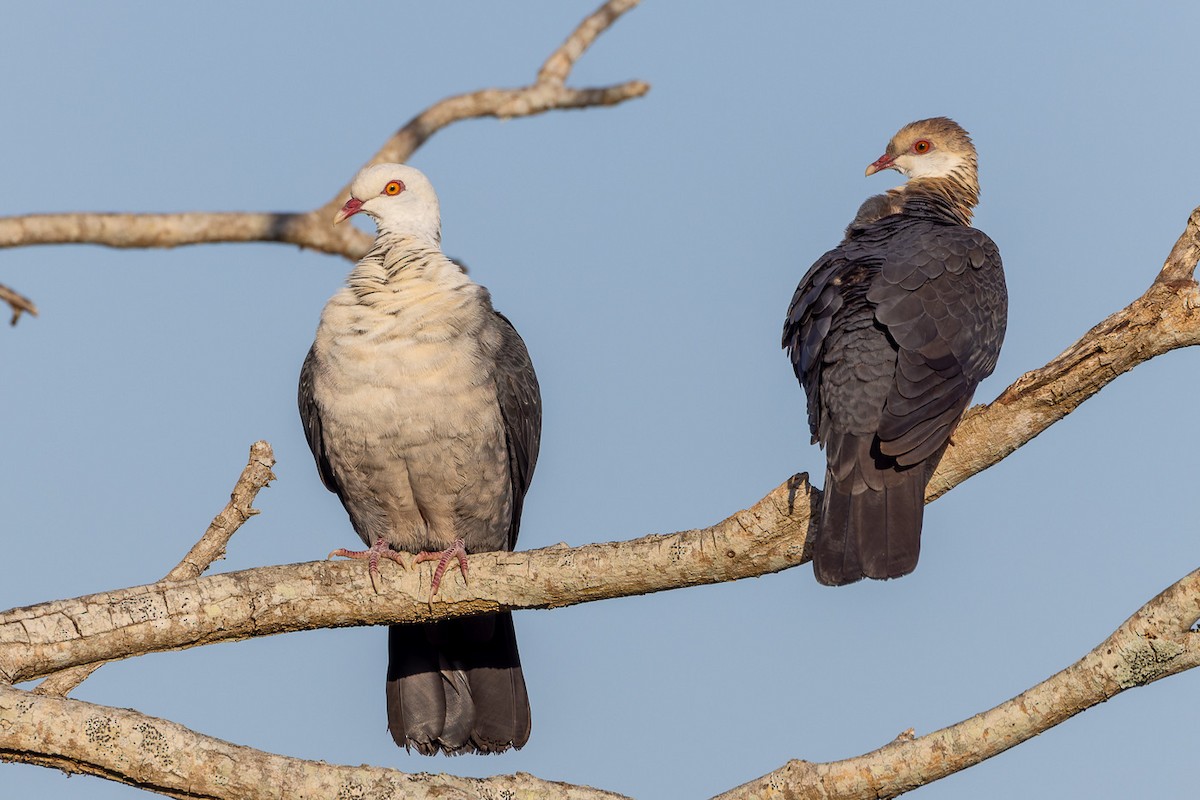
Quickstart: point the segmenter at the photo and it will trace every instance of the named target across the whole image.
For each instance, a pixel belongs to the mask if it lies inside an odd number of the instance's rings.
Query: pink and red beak
[[[895,168],[895,157],[885,153],[885,154],[872,163],[866,168],[865,175],[869,176],[883,170]]]
[[[336,214],[333,221],[334,226],[338,224],[352,216],[358,213],[362,210],[363,202],[357,198],[351,197]]]

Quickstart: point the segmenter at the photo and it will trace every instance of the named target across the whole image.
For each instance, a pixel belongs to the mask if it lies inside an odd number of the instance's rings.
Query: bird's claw
[[[438,592],[442,578],[451,561],[456,558],[465,584],[468,583],[468,571],[467,554],[464,539],[456,539],[451,547],[441,552],[422,552],[416,555],[413,564],[427,561],[438,561],[434,573],[430,597],[430,603]]]
[[[337,556],[355,559],[363,559],[368,560],[369,574],[374,592],[379,593],[377,579],[380,575],[378,565],[380,558],[388,558],[407,570],[409,565],[404,562],[400,553],[392,549],[385,539],[377,539],[375,543],[368,549],[360,551],[353,551],[342,548],[331,551],[326,559]]]

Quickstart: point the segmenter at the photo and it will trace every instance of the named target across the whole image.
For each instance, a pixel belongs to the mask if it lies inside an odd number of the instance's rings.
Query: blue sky
[[[465,261],[526,339],[543,387],[546,429],[519,543],[524,548],[622,539],[707,525],[753,503],[795,471],[823,472],[823,454],[808,444],[803,396],[777,343],[782,317],[798,278],[833,243],[863,198],[895,184],[896,175],[861,176],[899,126],[917,118],[948,114],[974,135],[984,191],[975,222],[1001,246],[1011,295],[1009,334],[997,369],[976,396],[986,402],[1146,289],[1200,197],[1195,3],[1004,3],[705,4],[649,0],[606,33],[574,70],[574,86],[646,79],[651,94],[622,107],[459,124],[440,133],[412,158],[440,191],[445,250]],[[925,734],[1003,701],[1077,660],[1148,599],[1200,563],[1195,497],[1197,353],[1184,350],[1136,368],[1006,461],[959,487],[928,509],[920,568],[902,581],[820,588],[807,566],[765,578],[516,616],[535,724],[525,750],[497,758],[424,759],[393,747],[383,718],[384,631],[327,630],[157,655],[104,667],[74,696],[172,719],[204,733],[295,757],[477,775],[522,771],[647,798],[707,797],[796,759],[829,760],[862,754],[911,727]],[[173,566],[221,507],[254,439],[274,444],[278,477],[217,570],[312,560],[357,541],[337,500],[320,486],[295,413],[295,381],[322,306],[351,266],[341,259],[261,243],[140,252],[77,246],[0,251],[0,280],[34,298],[43,314],[0,332],[5,456],[0,462],[5,557],[0,563],[0,608],[151,582]],[[447,94],[526,83],[593,2],[190,5],[29,3],[8,10],[0,47],[6,81],[0,215],[61,211],[304,210],[324,203],[400,124]],[[1180,796],[1194,784],[1195,705],[1200,675],[1186,674],[1128,693],[982,765],[920,790],[921,798],[1044,796]],[[0,797],[131,798],[135,790],[34,767],[0,764]]]

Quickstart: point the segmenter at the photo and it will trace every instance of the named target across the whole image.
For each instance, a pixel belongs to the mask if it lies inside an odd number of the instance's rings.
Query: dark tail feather
[[[864,525],[858,529],[864,576],[876,579],[897,578],[911,573],[918,563],[924,506],[925,474],[921,466],[887,473],[883,490],[879,495],[876,526]]]
[[[511,614],[502,613],[416,625],[394,625],[389,627],[389,663],[386,688],[389,731],[398,745],[416,749],[423,754],[497,753],[526,744],[530,731],[530,712]]]
[[[903,470],[887,469],[865,482],[855,469],[843,480],[838,480],[831,470],[827,472],[822,504],[822,515],[813,553],[814,570],[817,580],[824,585],[845,585],[865,578],[883,579],[900,577],[913,571],[918,561],[926,479],[925,470],[919,466]],[[879,488],[871,488],[870,483],[875,483]]]
[[[844,585],[861,579],[864,575],[859,557],[857,538],[851,535],[850,525],[851,507],[851,493],[835,479],[832,471],[827,471],[818,533],[813,550],[813,561],[815,577],[823,585]]]

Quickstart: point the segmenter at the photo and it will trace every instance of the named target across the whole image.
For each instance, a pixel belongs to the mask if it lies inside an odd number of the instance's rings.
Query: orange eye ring
[[[932,144],[927,140],[922,139],[915,142],[912,148],[913,152],[920,154],[926,153],[932,149]]]
[[[404,191],[405,187],[402,181],[396,180],[391,180],[384,188],[384,194],[390,196],[395,196]]]

